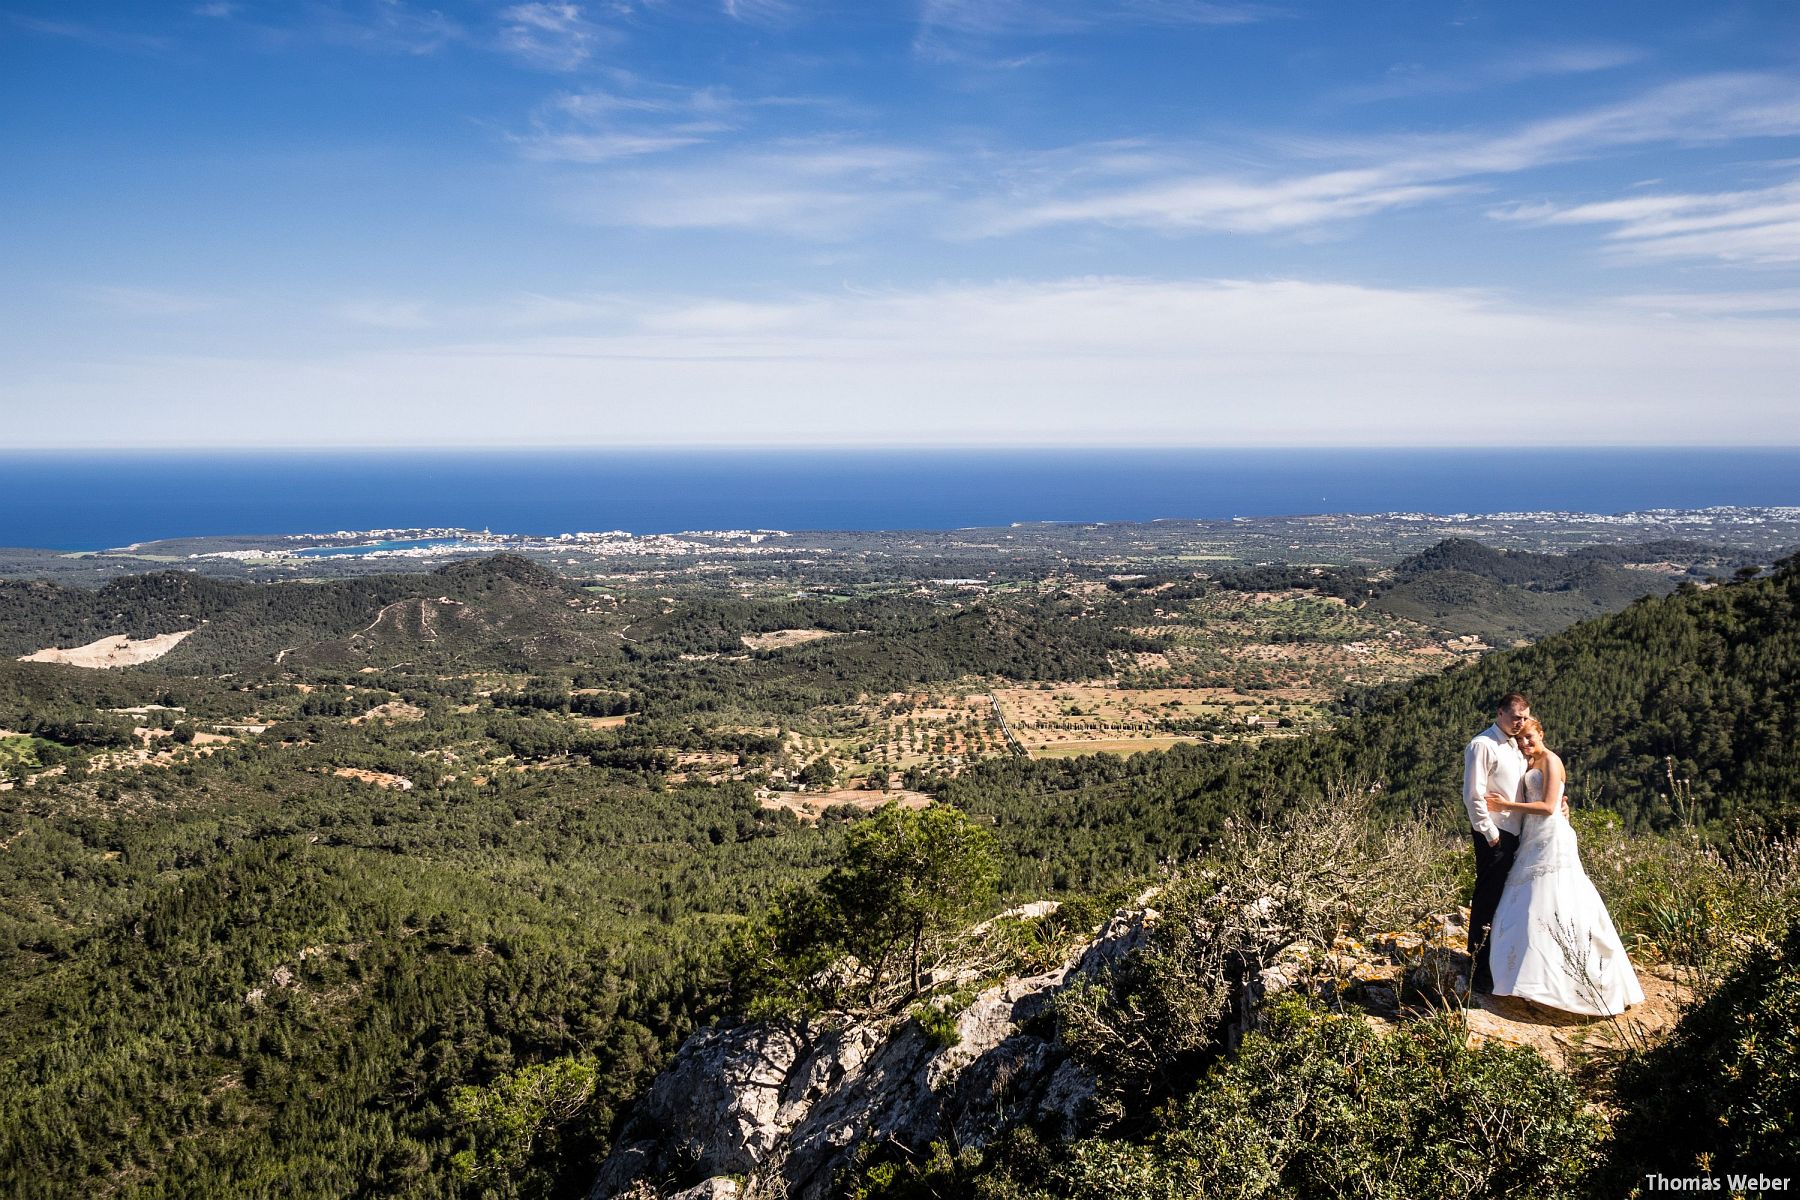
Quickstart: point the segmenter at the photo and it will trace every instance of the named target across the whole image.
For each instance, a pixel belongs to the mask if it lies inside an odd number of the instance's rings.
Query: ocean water
[[[721,528],[838,529],[939,529],[1029,521],[1120,521],[1348,512],[1617,511],[1721,505],[1800,505],[1800,449],[1674,449],[1549,450],[1393,449],[1321,450],[935,450],[677,451],[0,453],[0,545],[88,551],[174,536],[307,533],[351,529],[457,527],[534,534],[621,529],[639,533]]]

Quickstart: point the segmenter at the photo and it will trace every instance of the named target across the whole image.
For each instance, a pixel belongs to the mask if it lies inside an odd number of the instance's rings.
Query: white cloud
[[[308,25],[293,30],[265,29],[265,35],[278,39],[305,37],[375,52],[394,52],[419,56],[432,55],[450,44],[462,41],[468,35],[459,23],[437,10],[418,8],[404,0],[335,0],[305,8]]]
[[[1204,0],[922,0],[919,22],[926,33],[941,30],[984,36],[1066,34],[1114,24],[1225,26],[1247,24],[1266,19],[1280,10],[1266,4],[1215,2]]]
[[[1377,82],[1343,90],[1337,95],[1340,100],[1360,102],[1471,92],[1540,78],[1611,70],[1643,61],[1647,57],[1644,51],[1633,47],[1600,45],[1571,45],[1532,49],[1452,66],[1405,63],[1395,65]]]
[[[1426,147],[1413,165],[1420,170],[1436,169],[1465,173],[1518,171],[1550,163],[1584,158],[1605,151],[1661,143],[1703,145],[1748,138],[1800,135],[1800,80],[1781,76],[1745,73],[1704,76],[1657,87],[1627,101],[1561,117],[1533,122],[1509,134]]]
[[[466,445],[555,440],[562,444],[920,442],[1011,444],[1477,444],[1525,432],[1560,445],[1800,442],[1791,381],[1800,376],[1800,317],[1740,318],[1619,307],[1531,307],[1468,291],[1376,288],[1301,280],[1170,281],[1089,278],[868,293],[819,293],[771,299],[620,297],[573,300],[561,333],[422,345],[404,353],[253,359],[130,356],[115,363],[43,364],[0,387],[0,405],[23,416],[19,444],[48,444],[88,418],[122,444],[265,443],[292,434],[286,413],[308,411],[312,430],[343,428],[367,444],[417,444],[421,412]],[[143,402],[120,411],[121,393]]]
[[[826,141],[777,143],[766,149],[717,155],[689,164],[664,168],[622,169],[572,186],[562,204],[572,218],[596,224],[675,230],[742,230],[829,241],[846,238],[936,197],[923,180],[930,156],[905,148]]]
[[[1391,139],[1360,143],[1339,139],[1287,140],[1282,146],[1292,157],[1332,158],[1349,163],[1338,169],[1249,176],[1165,169],[1139,181],[1076,189],[1070,179],[1048,181],[1008,198],[1003,212],[992,206],[975,225],[980,232],[1005,233],[1061,224],[1092,222],[1170,230],[1213,229],[1240,232],[1300,230],[1436,199],[1468,190],[1486,176],[1503,175],[1655,143],[1709,144],[1744,138],[1800,135],[1800,81],[1768,75],[1733,74],[1692,79],[1653,89],[1628,101],[1527,124],[1511,131],[1487,135]]]
[[[721,0],[721,10],[734,20],[760,24],[775,23],[790,19],[795,13],[795,5],[788,0]]]
[[[706,139],[697,131],[690,133],[538,133],[516,139],[525,158],[540,161],[595,164],[613,160],[657,153],[695,145]]]
[[[743,104],[724,90],[712,87],[693,89],[640,85],[640,91],[631,95],[609,90],[569,93],[555,97],[532,113],[530,131],[511,136],[523,156],[536,161],[594,163],[658,153],[699,144],[733,128]]]
[[[553,71],[570,71],[583,66],[612,35],[589,19],[580,5],[566,2],[534,2],[514,5],[502,10],[499,44],[503,50],[532,66]]]
[[[0,16],[17,28],[42,36],[62,38],[87,44],[103,50],[142,54],[159,54],[170,49],[173,44],[167,37],[136,32],[113,26],[61,20],[49,20],[17,13],[5,13]]]
[[[1245,233],[1268,233],[1311,227],[1417,204],[1462,190],[1459,186],[1398,183],[1394,177],[1379,170],[1349,170],[1261,183],[1218,177],[1187,177],[1068,200],[1051,201],[991,216],[977,225],[978,232],[999,234],[1048,225],[1083,222],[1152,227],[1166,230],[1209,229]]]
[[[1544,225],[1605,224],[1615,227],[1607,235],[1611,252],[1620,256],[1647,260],[1710,259],[1747,264],[1784,264],[1800,262],[1800,179],[1762,189],[1704,194],[1638,195],[1625,199],[1560,208],[1545,204],[1494,211],[1496,218]]]

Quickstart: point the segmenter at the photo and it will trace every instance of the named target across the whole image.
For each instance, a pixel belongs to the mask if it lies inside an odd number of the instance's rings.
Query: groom
[[[1491,815],[1485,798],[1491,793],[1513,798],[1527,767],[1523,756],[1511,740],[1521,722],[1530,716],[1530,704],[1522,694],[1510,693],[1500,699],[1493,724],[1470,742],[1464,754],[1463,798],[1471,824],[1476,861],[1476,877],[1470,909],[1469,942],[1474,963],[1471,984],[1473,993],[1492,993],[1493,985],[1489,954],[1492,922],[1519,842],[1522,815],[1514,811]]]

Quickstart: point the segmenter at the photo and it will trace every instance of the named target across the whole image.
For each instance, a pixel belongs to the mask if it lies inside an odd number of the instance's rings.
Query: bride
[[[1492,924],[1491,953],[1494,994],[1521,997],[1556,1009],[1583,1014],[1613,1016],[1644,1000],[1644,994],[1606,908],[1580,863],[1576,836],[1563,807],[1565,772],[1561,759],[1546,747],[1542,726],[1530,717],[1521,722],[1515,738],[1530,767],[1520,785],[1525,799],[1488,794],[1488,806],[1527,814],[1519,845]]]

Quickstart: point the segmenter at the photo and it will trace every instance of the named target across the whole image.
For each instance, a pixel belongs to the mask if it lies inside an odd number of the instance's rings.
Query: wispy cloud
[[[1214,177],[1188,177],[1080,198],[1046,202],[1013,212],[994,215],[977,225],[977,233],[1001,234],[1049,225],[1084,222],[1157,228],[1171,231],[1204,229],[1243,233],[1273,233],[1313,227],[1422,203],[1464,190],[1458,185],[1405,183],[1380,170],[1348,170],[1263,182]]]
[[[1767,74],[1733,73],[1696,77],[1654,88],[1626,101],[1527,124],[1516,131],[1495,136],[1422,142],[1415,169],[1441,169],[1466,173],[1516,171],[1560,161],[1576,160],[1607,151],[1657,144],[1706,145],[1746,138],[1788,136],[1800,133],[1800,78]]]
[[[100,49],[140,54],[155,54],[169,50],[173,44],[168,38],[117,27],[77,21],[43,19],[23,14],[7,13],[4,18],[13,26],[30,33],[80,42]]]
[[[730,18],[748,23],[759,24],[777,24],[792,19],[796,14],[796,5],[789,0],[721,0],[721,9]]]
[[[1068,34],[1117,24],[1142,24],[1168,26],[1222,26],[1247,24],[1267,19],[1281,10],[1271,5],[1200,0],[923,0],[919,18],[922,32],[948,31],[983,36]]]
[[[1753,190],[1704,194],[1647,195],[1563,208],[1546,205],[1517,207],[1492,213],[1499,219],[1549,225],[1606,224],[1614,227],[1607,236],[1611,253],[1637,259],[1714,259],[1732,263],[1783,264],[1800,262],[1800,183],[1799,179],[1775,186]]]
[[[1421,96],[1463,93],[1550,77],[1606,71],[1640,62],[1648,57],[1644,50],[1626,46],[1587,45],[1538,48],[1452,66],[1414,62],[1396,64],[1377,82],[1343,89],[1337,96],[1340,101],[1365,102]]]
[[[1010,52],[1018,40],[1088,35],[1120,27],[1222,27],[1252,24],[1282,14],[1279,8],[1246,0],[1045,0],[922,0],[913,51],[926,60],[985,73],[1006,73],[1027,67],[1041,67],[1062,61],[1061,56],[1040,51]]]
[[[314,42],[349,47],[368,52],[427,56],[470,38],[463,24],[437,10],[418,7],[407,0],[325,0],[304,7],[301,18],[286,24],[272,23],[256,27],[267,42],[278,46]]]
[[[722,88],[708,87],[692,89],[650,85],[632,79],[636,92],[594,91],[568,93],[552,98],[532,114],[530,131],[511,137],[525,157],[539,161],[597,163],[655,153],[694,145],[735,127],[745,105]]]
[[[590,223],[657,229],[756,231],[797,238],[830,241],[846,238],[936,197],[926,178],[932,156],[906,148],[823,139],[779,143],[756,150],[726,152],[683,165],[657,169],[622,169],[579,184],[566,194],[564,207],[574,218]]]
[[[602,46],[616,39],[617,34],[591,21],[579,4],[565,2],[535,2],[514,5],[502,10],[499,44],[504,51],[531,66],[554,71],[570,71],[585,65]]]
[[[1248,232],[1303,230],[1454,195],[1482,185],[1483,179],[1658,143],[1694,145],[1800,133],[1800,81],[1768,75],[1738,74],[1694,78],[1654,89],[1624,102],[1534,122],[1500,133],[1373,140],[1361,144],[1340,139],[1288,139],[1276,145],[1288,154],[1287,172],[1273,166],[1256,175],[1164,169],[1145,179],[1083,187],[1072,179],[1009,198],[1004,212],[989,211],[976,225],[981,233],[1010,233],[1053,225],[1088,222],[1176,231],[1202,229]],[[1331,170],[1294,170],[1295,160],[1330,157],[1351,163]]]

